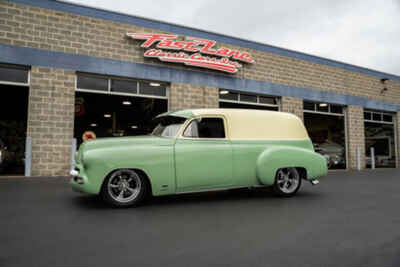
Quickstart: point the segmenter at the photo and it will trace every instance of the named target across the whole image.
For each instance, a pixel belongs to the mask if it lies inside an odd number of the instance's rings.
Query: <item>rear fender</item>
[[[273,185],[275,180],[275,176],[278,169],[285,167],[298,167],[306,169],[307,176],[305,178],[308,180],[312,180],[327,174],[327,166],[325,158],[311,150],[295,147],[279,147],[272,147],[265,150],[260,154],[257,160],[257,165],[256,174],[260,183],[266,185]]]

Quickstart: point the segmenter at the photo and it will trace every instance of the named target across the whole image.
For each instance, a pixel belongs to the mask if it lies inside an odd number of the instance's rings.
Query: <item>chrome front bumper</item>
[[[80,175],[79,174],[79,171],[74,169],[73,168],[70,172],[70,175],[75,177],[76,176]]]

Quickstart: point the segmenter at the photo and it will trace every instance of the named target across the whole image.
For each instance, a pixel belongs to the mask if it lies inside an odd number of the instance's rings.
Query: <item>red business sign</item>
[[[145,57],[152,58],[157,58],[161,61],[167,62],[182,63],[189,66],[193,66],[216,70],[235,74],[242,65],[238,62],[250,63],[254,63],[251,54],[223,47],[219,48],[214,48],[216,41],[187,37],[185,41],[177,40],[178,35],[167,34],[141,33],[127,33],[128,37],[139,40],[145,40],[140,46],[147,49],[144,54]]]

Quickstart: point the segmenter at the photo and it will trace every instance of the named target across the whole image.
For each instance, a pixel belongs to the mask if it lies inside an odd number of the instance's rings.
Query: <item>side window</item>
[[[202,119],[193,120],[188,126],[185,130],[183,135],[184,137],[201,138],[225,138],[225,136],[224,123],[222,118],[200,118]]]

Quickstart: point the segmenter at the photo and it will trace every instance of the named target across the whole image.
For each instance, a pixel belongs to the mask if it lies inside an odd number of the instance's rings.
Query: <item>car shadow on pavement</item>
[[[221,191],[196,193],[191,193],[174,195],[150,197],[143,202],[138,208],[145,208],[161,206],[169,206],[200,205],[214,203],[219,204],[231,202],[233,203],[242,202],[246,202],[255,203],[265,201],[267,200],[270,204],[277,202],[290,201],[291,199],[304,200],[310,200],[322,197],[320,193],[313,191],[300,191],[293,197],[289,198],[279,197],[274,194],[270,188],[254,189],[249,189],[234,189]],[[73,201],[76,206],[87,209],[116,209],[109,205],[102,200],[100,196],[94,195],[81,195],[75,197]]]

